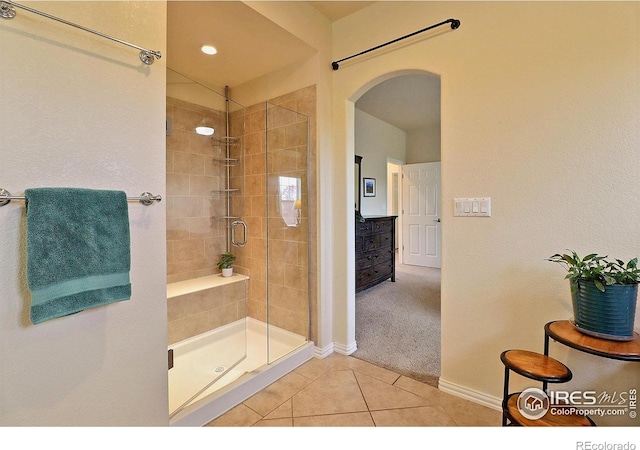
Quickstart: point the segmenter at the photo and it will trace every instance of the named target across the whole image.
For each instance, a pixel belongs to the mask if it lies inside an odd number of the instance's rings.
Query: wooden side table
[[[572,373],[568,367],[553,358],[532,351],[513,349],[502,352],[500,357],[505,367],[502,409],[502,426],[595,426],[594,422],[587,416],[575,413],[567,415],[556,415],[548,411],[541,417],[534,419],[525,417],[520,409],[519,399],[522,392],[510,393],[509,386],[510,370],[524,377],[545,383],[564,383],[570,381],[572,377]]]
[[[545,332],[544,353],[547,357],[549,354],[549,338],[574,349],[602,357],[619,360],[640,362],[640,335],[634,332],[634,339],[629,341],[613,341],[590,336],[580,332],[575,327],[569,320],[547,322],[544,328]]]
[[[640,336],[634,331],[634,339],[629,341],[616,341],[608,340],[587,335],[578,331],[574,325],[568,320],[548,322],[544,328],[545,332],[544,351],[544,355],[549,356],[549,338],[553,339],[558,342],[571,348],[587,353],[602,357],[619,360],[636,362],[640,362]],[[543,381],[543,390],[547,391],[547,383]]]

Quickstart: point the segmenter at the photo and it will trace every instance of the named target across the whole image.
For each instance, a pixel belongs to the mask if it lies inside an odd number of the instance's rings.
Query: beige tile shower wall
[[[172,126],[171,134],[167,138],[167,282],[170,283],[204,276],[219,272],[216,265],[220,253],[226,250],[226,222],[219,218],[224,215],[226,210],[224,195],[214,192],[223,188],[226,174],[225,166],[217,160],[224,157],[224,148],[212,144],[212,138],[197,135],[193,129],[206,118],[211,120],[216,130],[225,130],[225,113],[171,98],[167,98],[167,117],[171,120]]]
[[[246,300],[248,279],[174,297],[168,299],[168,345],[172,344],[233,322],[246,316]]]
[[[314,85],[271,100],[269,105],[277,105],[290,111],[269,107],[269,132],[266,131],[266,109],[263,103],[244,109],[244,183],[241,214],[249,228],[249,240],[246,247],[234,250],[238,257],[238,264],[246,269],[251,278],[248,308],[249,316],[266,322],[267,310],[267,286],[269,290],[269,320],[271,324],[314,339],[315,327],[309,328],[309,313],[313,325],[315,316],[317,272],[315,263],[317,247],[316,212],[316,167],[315,163],[316,143],[316,90]],[[301,222],[297,227],[287,226],[280,215],[278,203],[278,176],[299,177],[302,181],[303,206],[301,213]],[[267,266],[267,220],[269,220],[269,262]],[[306,121],[291,110],[309,117],[308,130]],[[309,136],[309,159],[307,155],[307,132]],[[267,162],[266,147],[267,139],[269,152]],[[267,172],[270,180],[267,193]],[[312,294],[309,300],[309,286]],[[236,117],[232,116],[232,126]]]

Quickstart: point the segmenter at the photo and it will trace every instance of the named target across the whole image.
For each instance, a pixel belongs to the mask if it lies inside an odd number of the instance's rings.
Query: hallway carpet
[[[351,356],[394,371],[408,377],[437,387],[440,374],[440,269],[413,266],[396,263],[396,279],[395,283],[388,280],[378,285],[356,294],[356,338],[357,350]]]

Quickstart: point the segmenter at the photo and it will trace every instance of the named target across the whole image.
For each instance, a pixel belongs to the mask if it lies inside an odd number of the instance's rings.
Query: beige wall
[[[441,160],[441,128],[439,123],[420,130],[408,131],[406,137],[407,145],[406,164],[437,162]]]
[[[33,325],[29,319],[30,296],[26,282],[25,202],[16,201],[0,209],[0,227],[3,231],[0,255],[0,351],[3,361],[0,368],[0,426],[159,426],[168,425],[166,272],[165,261],[165,202],[148,206],[132,202],[130,206],[132,299]],[[19,196],[30,187],[61,186],[123,190],[132,197],[146,191],[165,196],[165,146],[164,139],[165,66],[164,58],[147,67],[138,60],[139,51],[18,9],[17,17],[0,25],[0,39],[3,43],[0,83],[2,87],[0,119],[7,126],[0,138],[0,186]],[[41,2],[28,5],[87,27],[102,30],[127,41],[156,50],[165,50],[166,4],[159,2]]]
[[[356,154],[362,156],[361,169],[362,178],[374,178],[376,182],[376,196],[368,197],[361,196],[361,212],[363,216],[386,215],[388,210],[387,205],[388,190],[387,169],[388,158],[405,163],[406,153],[407,134],[400,129],[356,108],[354,132],[355,144],[354,150]],[[360,189],[363,194],[364,190],[361,180]]]
[[[334,24],[334,45],[340,55],[354,53],[450,17],[461,19],[460,29],[440,32],[342,66],[334,77],[334,154],[336,190],[348,192],[347,199],[334,199],[334,222],[349,226],[335,231],[333,253],[337,256],[334,272],[335,339],[348,348],[353,340],[353,282],[339,273],[351,273],[352,244],[352,218],[353,102],[371,86],[391,76],[417,70],[438,74],[442,81],[442,191],[443,251],[442,274],[442,387],[498,407],[504,371],[498,356],[508,347],[542,351],[544,323],[571,317],[568,285],[560,268],[544,260],[552,254],[570,247],[582,253],[594,251],[625,259],[637,255],[640,246],[638,188],[640,103],[638,29],[640,6],[637,2],[530,2],[383,2]],[[568,365],[575,375],[570,387],[621,392],[638,386],[637,366],[590,356],[553,344],[550,352]],[[493,217],[486,219],[453,217],[453,197],[491,196]],[[630,420],[602,419],[601,424],[631,424]]]

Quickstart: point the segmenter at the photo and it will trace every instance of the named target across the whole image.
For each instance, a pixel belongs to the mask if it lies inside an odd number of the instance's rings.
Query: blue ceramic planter
[[[611,285],[605,287],[605,292],[600,292],[593,282],[580,280],[576,281],[571,280],[571,290],[575,324],[581,332],[605,339],[623,341],[634,339],[634,323],[638,289],[638,285]]]

